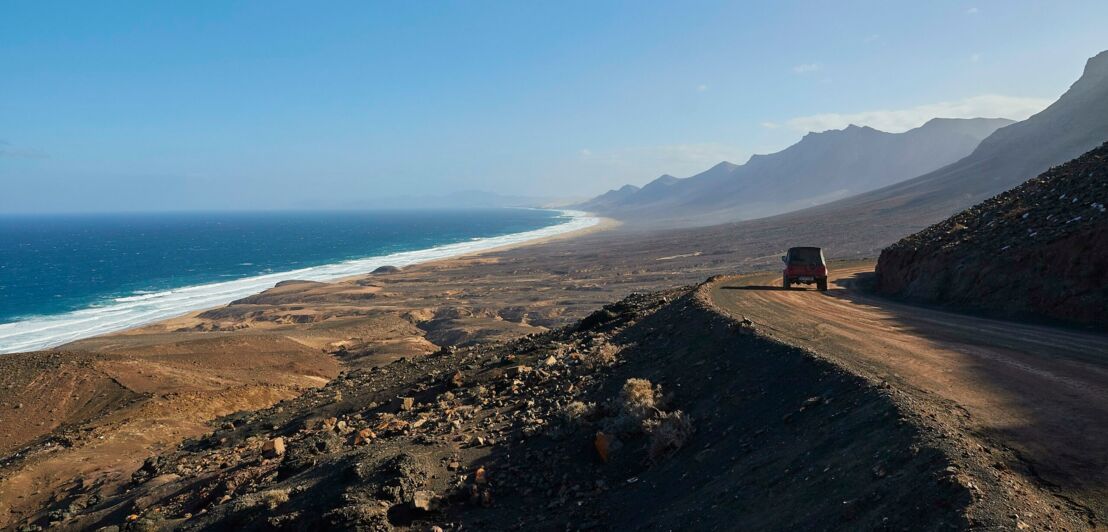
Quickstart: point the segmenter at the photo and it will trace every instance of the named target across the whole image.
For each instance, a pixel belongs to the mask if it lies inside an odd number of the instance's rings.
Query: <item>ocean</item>
[[[0,353],[43,349],[90,336],[107,333],[226,303],[291,279],[324,281],[369,272],[382,265],[405,266],[555,235],[592,226],[598,221],[579,212],[530,209],[483,209],[479,210],[411,211],[46,215],[0,215]]]

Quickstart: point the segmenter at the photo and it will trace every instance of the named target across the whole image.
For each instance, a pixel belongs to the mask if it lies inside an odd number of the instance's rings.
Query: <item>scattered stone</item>
[[[610,453],[614,451],[614,447],[619,445],[619,440],[612,436],[610,436],[599,430],[594,437],[594,447],[601,460],[606,463],[609,461]]]
[[[517,377],[522,376],[528,374],[532,371],[531,367],[524,365],[520,365],[513,368],[512,374]]]
[[[369,428],[365,428],[358,431],[355,437],[354,444],[357,445],[366,445],[372,440],[376,438],[376,434]]]
[[[285,439],[282,437],[277,437],[266,442],[262,448],[262,453],[265,458],[274,458],[282,456],[285,454]]]
[[[411,411],[414,407],[414,398],[410,397],[401,397],[400,408],[403,411]]]
[[[411,505],[415,509],[429,512],[435,510],[437,507],[437,499],[433,491],[422,490],[414,492]]]

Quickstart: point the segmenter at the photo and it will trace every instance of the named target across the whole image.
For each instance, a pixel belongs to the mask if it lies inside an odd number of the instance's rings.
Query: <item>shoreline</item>
[[[447,266],[457,261],[467,260],[489,254],[573,239],[592,234],[613,230],[623,225],[621,221],[585,213],[598,221],[593,225],[554,235],[488,248],[453,256],[437,258],[408,265],[405,269],[410,267],[435,266]],[[99,338],[107,338],[147,332],[152,328],[164,327],[168,329],[176,328],[175,325],[188,322],[202,314],[227,305],[217,305],[172,316],[120,330],[73,340],[46,350],[65,350],[68,346]],[[356,281],[364,278],[372,272],[365,272],[327,281],[334,284]],[[250,295],[262,294],[267,288]]]
[[[592,225],[556,234],[518,242],[509,243],[502,245],[451,256],[436,258],[407,265],[405,268],[430,265],[445,264],[454,261],[468,259],[492,253],[527,247],[576,238],[595,233],[612,230],[623,225],[620,221],[610,218],[594,215],[590,213],[585,213],[586,216],[597,221]],[[331,280],[328,283],[340,283],[361,279],[372,272],[365,272]],[[210,309],[204,309],[197,312],[202,312]]]
[[[404,268],[417,265],[446,261],[497,251],[580,236],[598,230],[605,230],[618,226],[618,222],[580,211],[552,209],[572,217],[565,222],[525,232],[494,236],[419,249],[344,261],[301,269],[242,278],[230,281],[181,287],[133,299],[114,306],[88,308],[61,314],[0,325],[0,333],[6,328],[14,331],[7,335],[11,344],[0,348],[0,356],[28,352],[63,349],[68,345],[93,338],[125,333],[221,307],[234,300],[258,294],[284,281],[303,280],[333,283],[364,277],[380,266],[391,265]],[[34,336],[42,331],[67,327],[82,327],[89,323],[87,328],[46,338]],[[163,308],[143,310],[143,305],[151,305],[157,297],[162,299]]]

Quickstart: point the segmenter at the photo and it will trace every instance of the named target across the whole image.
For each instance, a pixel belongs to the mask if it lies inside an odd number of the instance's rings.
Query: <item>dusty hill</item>
[[[928,529],[1071,526],[1073,515],[1014,495],[994,469],[958,447],[962,443],[931,426],[928,418],[898,406],[897,393],[855,377],[807,353],[761,337],[744,322],[730,320],[709,307],[703,292],[684,289],[631,297],[600,310],[575,325],[505,343],[467,347],[344,374],[326,386],[262,411],[236,414],[219,421],[215,432],[145,461],[124,491],[102,491],[95,485],[79,486],[29,521],[78,528],[118,525],[135,529],[310,529],[328,527],[365,530],[488,529],[766,529]]]
[[[1108,142],[1074,160],[1046,172],[1010,190],[902,240],[882,252],[877,268],[878,287],[884,293],[922,301],[982,309],[1009,315],[1038,315],[1108,328],[1108,285],[1105,281],[1108,259]]]
[[[640,187],[628,184],[618,189],[611,190],[584,203],[574,206],[598,211],[605,210],[617,206],[639,191]]]
[[[744,165],[723,162],[700,174],[684,179],[665,175],[638,190],[626,187],[609,192],[579,207],[642,223],[679,220],[699,224],[755,218],[811,206],[871,190],[925,173],[957,160],[971,153],[981,140],[1012,121],[1003,119],[934,119],[920,127],[903,133],[893,134],[866,127],[851,126],[844,129],[809,134],[796,144],[778,153],[754,156]]]

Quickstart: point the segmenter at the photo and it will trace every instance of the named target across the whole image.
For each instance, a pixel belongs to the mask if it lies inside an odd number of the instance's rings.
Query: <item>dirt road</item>
[[[723,278],[711,287],[712,300],[726,312],[752,320],[761,332],[787,343],[803,347],[875,381],[884,381],[918,399],[916,407],[941,423],[958,425],[977,438],[981,446],[1005,448],[1017,463],[998,463],[995,467],[1020,469],[1057,494],[1086,507],[1102,523],[1108,513],[1108,335],[980,318],[903,304],[873,296],[862,289],[874,265],[854,263],[833,269],[830,290],[823,293],[810,289],[782,289],[779,273]]]

